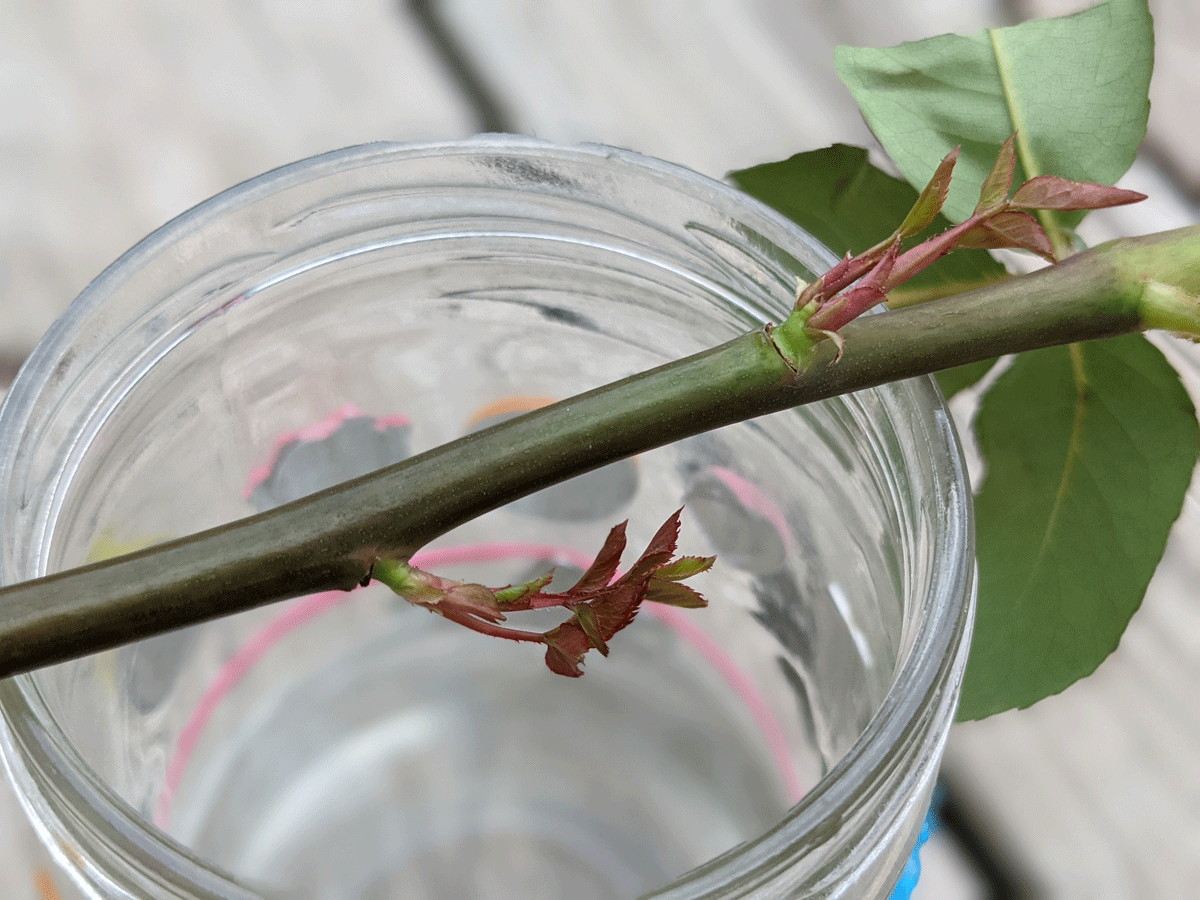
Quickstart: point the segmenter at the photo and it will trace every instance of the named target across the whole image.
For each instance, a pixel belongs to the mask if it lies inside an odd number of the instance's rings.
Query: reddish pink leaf
[[[578,626],[569,622],[549,632],[544,636],[547,646],[545,662],[552,672],[569,677],[580,677],[583,673],[581,666],[583,658],[590,646],[586,636]]]
[[[681,522],[682,507],[671,515],[658,530],[649,543],[643,556],[653,553],[662,553],[673,554],[676,548]]]
[[[1025,212],[1007,211],[995,215],[965,232],[958,240],[957,247],[972,249],[1000,249],[1009,248],[1029,250],[1051,261],[1055,261],[1054,250],[1045,232],[1032,216]]]
[[[852,261],[852,255],[848,252],[841,260],[815,280],[807,284],[797,295],[795,308],[800,309],[813,302],[819,302],[836,292],[838,288],[832,286],[845,277],[849,266]]]
[[[649,578],[628,582],[606,592],[602,596],[588,604],[592,609],[600,635],[607,641],[633,621],[647,590]]]
[[[608,640],[632,622],[652,585],[662,601],[685,607],[705,605],[699,594],[677,582],[710,568],[713,558],[686,557],[672,561],[678,538],[681,510],[677,510],[658,530],[645,551],[628,572],[613,581],[625,543],[625,523],[612,528],[598,556],[576,585],[564,593],[548,593],[543,590],[552,576],[545,575],[523,584],[497,589],[447,579],[401,564],[379,565],[383,580],[404,597],[454,622],[484,634],[509,640],[545,643],[547,666],[556,673],[573,677],[581,675],[584,655],[593,648],[608,656]],[[517,630],[498,624],[506,620],[504,613],[558,606],[573,611],[570,620],[544,633]]]
[[[1146,199],[1146,195],[1137,192],[1099,184],[1073,181],[1052,175],[1042,175],[1029,180],[1017,190],[1010,202],[1012,206],[1024,209],[1068,210],[1089,210],[1129,204]]]
[[[806,287],[797,297],[796,308],[800,308],[813,301],[824,302],[874,269],[879,263],[899,242],[898,238],[886,243],[882,243],[857,256],[852,257],[848,254],[824,274]]]
[[[560,596],[575,613],[571,619],[543,635],[547,645],[546,664],[554,672],[574,677],[580,675],[583,659],[589,649],[596,648],[607,656],[607,641],[633,621],[653,582],[665,586],[667,590],[684,587],[676,582],[654,578],[659,570],[670,565],[677,541],[682,510],[677,510],[661,527],[649,543],[646,550],[628,571],[614,582],[586,595],[574,588]],[[687,562],[681,560],[669,573],[683,578],[685,569],[698,567],[690,557]],[[687,599],[672,591],[671,596],[679,600],[681,605],[694,606],[703,602],[699,595]]]
[[[886,292],[876,284],[862,283],[847,290],[836,299],[837,320],[827,329],[834,332],[844,324],[863,312],[870,309],[886,300]],[[810,327],[819,328],[824,326],[825,319],[823,317],[818,323],[810,324]],[[832,309],[836,304],[831,304]]]
[[[899,241],[888,246],[887,251],[870,272],[856,285],[831,300],[808,319],[808,326],[812,329],[835,332],[843,325],[886,299],[887,284],[896,264],[900,250]]]
[[[605,589],[600,596],[577,608],[571,619],[556,628],[546,632],[543,638],[547,645],[546,664],[554,672],[574,677],[582,674],[581,666],[588,649],[603,647],[601,652],[607,655],[607,641],[633,621],[645,595],[649,578],[636,582],[625,581],[628,576],[624,576],[617,583]]]
[[[656,533],[641,556],[621,580],[640,581],[646,580],[660,568],[669,563],[676,547],[680,525],[681,509],[674,512]]]
[[[451,608],[461,611],[461,613],[492,622],[504,621],[505,617],[498,608],[493,592],[483,585],[470,583],[458,583],[449,589],[436,605],[442,613]]]
[[[608,585],[615,574],[626,545],[625,529],[628,522],[622,522],[611,529],[601,549],[592,564],[568,593],[577,592],[582,593],[600,589]]]

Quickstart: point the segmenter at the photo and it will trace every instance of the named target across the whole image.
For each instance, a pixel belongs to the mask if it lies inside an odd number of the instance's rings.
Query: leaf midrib
[[[1016,137],[1016,152],[1027,180],[1043,174],[1033,151],[1030,141],[1030,130],[1015,99],[1016,93],[1000,29],[987,29],[1001,85],[1005,106]],[[1070,238],[1063,233],[1052,211],[1036,209],[1035,214],[1060,259],[1070,251]]]
[[[1055,498],[1042,540],[1019,597],[1019,602],[1023,603],[1029,592],[1045,559],[1048,550],[1053,541],[1059,515],[1063,505],[1070,491],[1070,483],[1077,460],[1081,456],[1087,408],[1087,380],[1082,348],[1080,344],[1070,344],[1068,348],[1076,391],[1072,428],[1068,443],[1062,472]]]

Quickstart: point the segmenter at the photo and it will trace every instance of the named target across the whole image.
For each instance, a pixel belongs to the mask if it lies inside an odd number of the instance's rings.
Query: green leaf
[[[501,606],[514,605],[539,592],[553,580],[554,573],[551,571],[527,582],[498,589],[493,592],[496,600]]]
[[[655,573],[654,578],[670,581],[680,581],[711,569],[716,560],[715,556],[706,557],[687,556],[681,557],[662,567]]]
[[[1130,617],[1138,607],[1164,549],[1168,531],[1179,512],[1197,459],[1200,436],[1194,410],[1174,370],[1145,338],[1135,335],[1022,354],[985,396],[977,421],[978,438],[989,469],[975,503],[980,584],[975,634],[958,715],[962,719],[980,718],[1010,708],[1027,706],[1090,673],[1115,648]]]
[[[1013,180],[1015,169],[1015,144],[1016,134],[1007,139],[1001,147],[991,171],[983,183],[974,213],[979,213],[997,206],[1007,199]]]
[[[1144,135],[1149,108],[1147,96],[1153,57],[1153,29],[1145,0],[1110,0],[1100,5],[1066,17],[1029,22],[972,36],[945,35],[885,49],[839,47],[835,53],[835,66],[879,140],[911,184],[925,184],[947,151],[961,144],[957,175],[943,211],[951,220],[962,221],[971,214],[979,188],[992,167],[999,145],[1017,131],[1018,184],[1042,174],[1111,185],[1127,170]],[[1065,228],[1078,223],[1083,212],[1043,213]]]
[[[919,193],[907,183],[880,170],[868,161],[866,149],[840,144],[798,154],[787,160],[730,173],[730,178],[741,189],[786,215],[839,255],[862,252],[890,236],[916,202]],[[985,251],[957,251],[945,257],[889,295],[892,306],[964,291],[1009,277],[1005,269]],[[940,214],[933,221],[933,227],[940,231],[952,224]]]
[[[905,239],[918,235],[934,222],[947,197],[959,150],[955,147],[941,162],[926,186],[922,190],[898,230],[900,236]]]
[[[645,600],[676,607],[693,609],[707,607],[707,601],[696,591],[690,587],[675,581],[665,580],[655,577],[650,580],[645,598]]]
[[[602,634],[601,629],[593,609],[585,603],[575,607],[575,619],[592,647],[605,656],[609,655],[609,650]]]

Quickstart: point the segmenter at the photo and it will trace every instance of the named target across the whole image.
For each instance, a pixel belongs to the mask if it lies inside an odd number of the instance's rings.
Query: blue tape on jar
[[[920,850],[927,841],[935,825],[935,812],[932,806],[925,818],[924,823],[916,844],[897,884],[888,900],[909,900],[918,883],[921,872]]]

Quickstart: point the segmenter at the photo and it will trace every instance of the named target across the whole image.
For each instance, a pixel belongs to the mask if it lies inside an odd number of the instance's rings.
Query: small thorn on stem
[[[806,330],[815,337],[820,336],[828,339],[832,341],[836,348],[836,354],[833,362],[836,363],[840,361],[843,355],[845,346],[844,338],[839,332],[820,328],[811,327]]]

